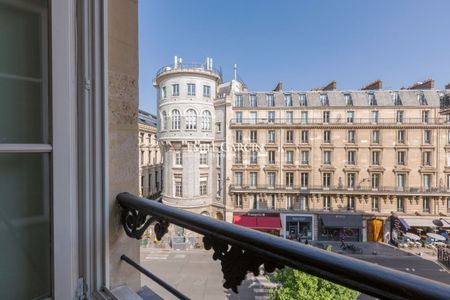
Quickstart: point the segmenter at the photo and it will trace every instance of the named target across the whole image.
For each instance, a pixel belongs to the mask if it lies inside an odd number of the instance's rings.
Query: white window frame
[[[309,173],[305,172],[302,172],[301,175],[301,188],[307,188],[309,185]]]
[[[290,150],[289,150],[287,151],[286,152],[286,164],[293,164],[294,162],[294,151]]]
[[[242,194],[236,194],[235,197],[235,208],[238,209],[242,209],[243,207],[243,199]]]
[[[275,164],[276,160],[276,152],[273,150],[269,150],[268,153],[268,163],[271,164]]]
[[[257,180],[258,174],[257,172],[250,172],[249,175],[249,185],[252,187],[256,187],[258,183],[258,178]]]
[[[275,106],[275,102],[274,95],[272,94],[267,94],[266,97],[267,106],[269,107],[273,107]]]
[[[208,110],[206,110],[202,112],[202,130],[206,130],[209,131],[211,130],[212,116],[210,111]]]
[[[257,107],[257,96],[254,94],[250,94],[249,97],[249,106],[255,108],[253,107]]]
[[[372,133],[372,143],[375,144],[379,144],[380,142],[380,131],[378,130],[373,130]]]
[[[239,94],[237,95],[235,95],[235,107],[243,107],[243,96]]]
[[[203,85],[203,96],[205,97],[209,97],[207,98],[211,97],[211,86],[207,85]]]
[[[49,28],[46,23],[44,28],[48,28],[51,33],[51,39],[47,39],[48,53],[51,53],[50,63],[43,61],[43,65],[50,66],[52,76],[47,78],[51,83],[51,103],[49,109],[51,116],[43,116],[52,120],[53,128],[58,128],[52,132],[52,144],[0,144],[0,153],[52,153],[49,166],[52,173],[50,185],[52,195],[51,206],[48,202],[51,211],[52,245],[51,267],[52,295],[55,299],[71,298],[76,288],[79,268],[78,248],[72,245],[78,245],[78,214],[77,155],[77,117],[76,113],[77,101],[77,83],[75,54],[75,6],[70,0],[52,1],[48,10],[38,10],[33,8],[33,12],[41,15],[45,21],[49,18]],[[47,38],[47,30],[43,31],[43,39]],[[12,0],[10,4],[16,4]],[[26,9],[26,5],[20,7]],[[48,69],[43,71],[48,73]]]
[[[329,130],[324,130],[323,137],[323,143],[329,144],[330,142],[331,144],[331,131]]]
[[[396,112],[396,122],[399,123],[403,123],[404,121],[404,111],[400,110]]]
[[[239,112],[235,112],[235,120],[237,124],[241,124],[243,120],[243,114],[240,110]]]
[[[237,186],[241,187],[243,183],[243,173],[241,172],[236,172],[234,175],[234,184]]]
[[[301,164],[309,164],[310,156],[310,151],[308,150],[302,150],[301,153]]]
[[[274,172],[268,172],[267,178],[268,182],[268,186],[270,187],[274,187],[276,184],[276,173]]]
[[[326,210],[330,210],[331,208],[331,197],[328,195],[324,195],[323,198],[323,209]]]
[[[275,130],[269,130],[268,133],[268,143],[275,143],[276,141],[276,135]]]
[[[179,96],[179,84],[172,84],[172,96]]]
[[[194,83],[188,83],[187,86],[188,91],[187,95],[190,96],[196,96],[196,84]]]
[[[325,123],[329,123],[330,121],[330,115],[331,115],[330,111],[323,111],[323,115],[322,122]]]
[[[301,133],[301,143],[309,143],[309,131],[307,130],[302,130]]]

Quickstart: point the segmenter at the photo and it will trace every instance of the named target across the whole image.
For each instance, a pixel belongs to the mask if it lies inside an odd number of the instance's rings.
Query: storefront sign
[[[275,213],[257,212],[249,212],[245,213],[234,213],[235,217],[237,215],[243,216],[254,217],[279,217],[279,213]]]
[[[312,216],[286,216],[286,222],[312,222]]]

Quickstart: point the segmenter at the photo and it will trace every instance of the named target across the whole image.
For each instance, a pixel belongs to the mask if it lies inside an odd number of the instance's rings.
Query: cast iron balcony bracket
[[[448,299],[450,294],[450,286],[421,277],[384,267],[298,243],[208,217],[175,208],[150,200],[140,198],[128,193],[121,193],[116,198],[123,209],[122,218],[122,223],[128,236],[139,239],[151,223],[155,223],[155,233],[159,239],[167,232],[167,226],[171,223],[204,235],[203,241],[206,249],[214,249],[213,259],[220,260],[225,281],[224,286],[235,291],[245,277],[248,271],[258,274],[260,265],[264,265],[266,271],[270,273],[277,268],[288,266],[378,298],[387,299]]]

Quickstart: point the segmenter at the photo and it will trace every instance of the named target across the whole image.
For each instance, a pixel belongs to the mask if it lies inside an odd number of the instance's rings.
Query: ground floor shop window
[[[313,216],[307,216],[297,215],[291,216],[287,215],[286,218],[285,237],[292,240],[296,240],[300,241],[311,240],[313,239]]]
[[[319,216],[318,229],[318,239],[325,241],[339,241],[343,239],[345,241],[361,241],[362,227],[362,216],[354,214],[323,214]]]
[[[339,241],[343,239],[345,240],[343,241],[360,241],[360,229],[354,228],[322,228],[321,233],[320,231],[319,238],[320,240],[335,241]]]

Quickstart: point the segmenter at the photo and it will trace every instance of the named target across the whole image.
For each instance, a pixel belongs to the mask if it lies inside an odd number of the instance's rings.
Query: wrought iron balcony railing
[[[357,186],[353,187],[341,186],[331,186],[327,187],[321,186],[311,186],[289,185],[280,185],[260,184],[256,185],[242,184],[243,185],[235,184],[230,184],[230,191],[248,191],[248,192],[260,190],[270,191],[271,190],[279,190],[294,191],[299,193],[332,192],[353,192],[358,193],[362,192],[371,193],[392,193],[390,192],[398,193],[411,194],[434,193],[448,193],[449,189],[445,187],[404,187],[382,186],[377,187],[365,186]]]
[[[450,294],[450,286],[424,278],[384,267],[298,243],[208,217],[164,205],[155,201],[139,198],[128,193],[121,193],[116,197],[122,209],[122,224],[127,235],[133,238],[140,239],[147,228],[153,223],[156,236],[159,240],[168,230],[169,224],[177,225],[193,231],[203,235],[205,249],[214,251],[212,256],[214,260],[220,260],[225,281],[224,288],[230,288],[235,291],[245,278],[248,271],[258,275],[260,265],[264,265],[266,271],[270,273],[276,269],[288,266],[378,298],[389,299],[447,299]]]
[[[162,67],[157,71],[156,76],[157,77],[166,72],[179,70],[198,71],[203,71],[210,72],[222,78],[222,75],[220,70],[213,68],[209,68],[206,63],[201,64],[187,63],[178,63],[177,65],[171,64],[173,65],[169,65]]]
[[[263,118],[258,118],[254,119],[250,118],[234,118],[230,120],[231,125],[272,125],[287,125],[285,124],[294,125],[350,125],[401,125],[423,125],[450,124],[449,120],[446,118],[440,117],[442,118],[430,118],[427,120],[420,118],[405,118],[400,121],[395,118],[379,118],[377,121],[370,118],[355,118],[351,120],[347,120],[346,118],[331,118],[325,121],[321,118],[310,118],[306,119],[298,118],[277,118],[273,119]]]

